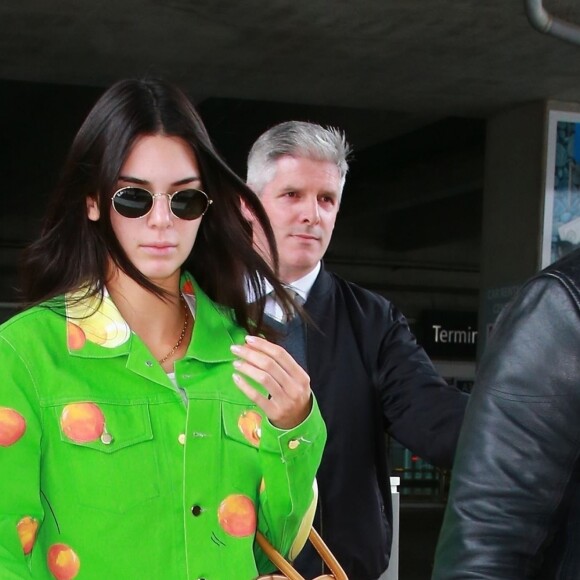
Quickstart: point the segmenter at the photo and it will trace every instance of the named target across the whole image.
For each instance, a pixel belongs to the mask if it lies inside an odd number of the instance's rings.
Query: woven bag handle
[[[348,580],[348,577],[339,563],[316,530],[312,527],[308,538],[322,558],[336,580]]]
[[[259,545],[270,560],[289,580],[306,580],[295,569],[272,545],[261,532],[256,531],[256,539]],[[316,530],[312,527],[309,534],[309,539],[318,553],[322,558],[336,580],[348,580],[348,577],[330,550],[326,545]]]
[[[293,567],[272,545],[261,532],[257,531],[256,534],[256,541],[273,564],[290,580],[305,580],[303,576],[298,573]]]

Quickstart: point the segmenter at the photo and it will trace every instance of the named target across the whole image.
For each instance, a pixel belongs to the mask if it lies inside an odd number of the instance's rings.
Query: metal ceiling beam
[[[532,26],[541,32],[575,44],[580,44],[580,26],[563,20],[553,16],[543,7],[543,0],[524,0],[526,14]]]

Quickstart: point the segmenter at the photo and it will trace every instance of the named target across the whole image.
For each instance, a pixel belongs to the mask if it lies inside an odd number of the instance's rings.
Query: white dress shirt
[[[290,284],[284,285],[292,290],[306,302],[311,289],[319,273],[322,264],[319,261],[316,266],[306,275]],[[265,314],[278,321],[284,320],[284,314],[282,308],[271,294],[272,286],[265,280],[263,290],[266,295]]]

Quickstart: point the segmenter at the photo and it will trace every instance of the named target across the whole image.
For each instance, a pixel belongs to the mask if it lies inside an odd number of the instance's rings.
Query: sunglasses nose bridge
[[[171,204],[172,194],[165,192],[162,193],[151,193],[152,201],[152,205],[150,210],[149,215],[153,214],[159,211],[158,207],[156,211],[156,202],[159,201],[159,198],[165,197],[167,201],[167,205],[163,208],[164,210],[164,217],[175,217],[171,208]]]
[[[171,202],[172,194],[165,192],[161,192],[163,193],[151,193],[153,200],[154,201],[160,197],[166,197],[169,203]]]

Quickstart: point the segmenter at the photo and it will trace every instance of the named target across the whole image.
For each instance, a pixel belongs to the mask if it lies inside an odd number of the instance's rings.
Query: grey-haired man
[[[384,440],[385,430],[406,447],[434,464],[447,467],[451,465],[467,399],[459,390],[449,387],[437,373],[425,352],[416,342],[403,315],[385,298],[346,281],[325,269],[322,260],[332,236],[348,168],[349,147],[341,131],[310,123],[290,121],[273,127],[260,136],[251,149],[248,160],[248,184],[259,196],[272,224],[279,252],[279,272],[282,280],[291,286],[305,302],[304,307],[312,321],[304,326],[301,344],[285,345],[298,360],[303,358],[328,431],[328,441],[318,474],[319,504],[314,524],[352,580],[376,580],[388,566],[392,535],[392,516],[388,466]],[[295,561],[298,568],[308,579],[323,573],[322,564],[308,545]],[[262,247],[261,232],[255,229],[255,246]]]

